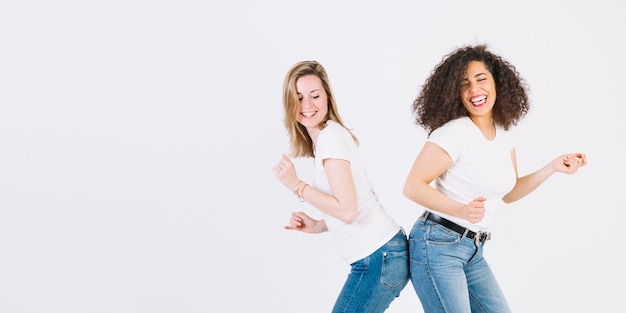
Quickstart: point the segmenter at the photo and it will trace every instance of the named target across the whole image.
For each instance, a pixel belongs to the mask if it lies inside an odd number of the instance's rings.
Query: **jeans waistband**
[[[478,243],[491,239],[491,233],[487,232],[475,232],[465,227],[459,225],[438,215],[433,213],[429,211],[425,211],[422,215],[423,219],[436,223],[460,234],[461,235],[474,240]]]

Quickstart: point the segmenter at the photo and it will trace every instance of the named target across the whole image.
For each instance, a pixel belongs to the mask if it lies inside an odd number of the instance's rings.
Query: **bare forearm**
[[[416,203],[429,209],[435,210],[453,216],[462,217],[464,204],[460,203],[449,198],[428,184],[423,183],[411,183],[407,182],[404,187],[403,192],[404,196]]]
[[[555,169],[553,168],[552,163],[550,163],[539,170],[535,172],[522,177],[517,179],[517,181],[513,189],[507,194],[503,198],[503,202],[510,203],[516,201],[524,197],[533,191],[549,178],[553,174],[555,173]]]
[[[352,223],[356,218],[358,211],[356,204],[341,203],[338,199],[330,195],[320,191],[310,186],[305,186],[300,195],[302,200],[307,202],[322,212],[327,214],[348,224]],[[325,223],[323,227],[326,227]]]

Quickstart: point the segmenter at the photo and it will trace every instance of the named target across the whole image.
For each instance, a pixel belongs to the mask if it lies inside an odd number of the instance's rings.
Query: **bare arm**
[[[484,197],[477,197],[467,205],[453,200],[431,186],[430,183],[446,171],[453,163],[452,159],[442,148],[435,144],[430,142],[426,142],[413,164],[403,189],[403,194],[409,199],[427,208],[462,218],[473,223],[479,222],[484,216]]]
[[[504,196],[502,200],[507,203],[511,203],[520,199],[532,192],[544,182],[553,174],[557,172],[572,174],[576,172],[581,167],[587,164],[587,160],[585,155],[581,153],[573,153],[569,154],[561,155],[540,169],[530,174],[518,178],[514,187],[509,193]],[[512,162],[515,168],[516,176],[518,175],[517,171],[516,154],[514,148],[511,153]]]
[[[344,222],[350,224],[355,220],[358,214],[358,207],[355,184],[352,175],[350,162],[342,159],[325,159],[323,163],[331,190],[331,195],[318,190],[299,180],[292,162],[287,156],[283,155],[283,157],[279,163],[273,170],[281,182],[290,189],[297,187],[301,198],[319,210]]]
[[[347,224],[354,222],[358,214],[358,206],[355,186],[349,161],[338,159],[325,159],[323,163],[329,182],[331,190],[331,195],[330,195],[311,187],[306,187],[302,193],[302,198],[313,206],[321,211],[342,221]]]

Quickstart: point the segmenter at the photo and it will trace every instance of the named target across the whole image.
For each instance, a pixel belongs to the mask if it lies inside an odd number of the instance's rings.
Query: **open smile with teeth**
[[[486,101],[487,97],[486,95],[482,95],[480,96],[474,97],[470,99],[470,102],[475,106],[479,106],[483,105]]]
[[[303,112],[299,113],[304,117],[308,117],[307,118],[314,116],[317,112],[318,111],[314,111],[312,112]]]

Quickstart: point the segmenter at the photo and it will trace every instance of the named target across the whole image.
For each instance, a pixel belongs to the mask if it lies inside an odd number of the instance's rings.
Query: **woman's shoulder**
[[[320,135],[325,134],[342,134],[349,133],[347,129],[346,129],[341,125],[335,121],[333,120],[329,120],[326,122],[326,126],[320,133]]]
[[[340,124],[332,120],[326,121],[326,127],[322,130],[318,136],[318,144],[321,140],[323,142],[329,140],[347,142],[345,143],[353,142],[350,132],[344,127]]]
[[[473,123],[469,117],[468,116],[464,116],[452,120],[447,123],[453,127],[466,127],[469,125],[473,125]]]
[[[460,131],[465,131],[473,125],[470,118],[468,117],[461,117],[449,121],[433,131],[433,133],[437,132],[438,133],[444,132],[445,133]]]

